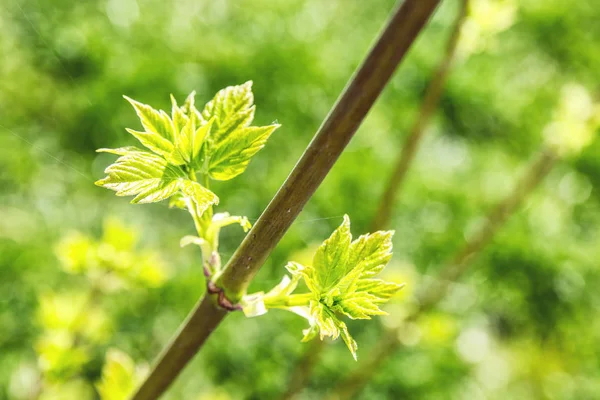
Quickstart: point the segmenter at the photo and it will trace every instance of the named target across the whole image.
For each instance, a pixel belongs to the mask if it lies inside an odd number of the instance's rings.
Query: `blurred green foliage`
[[[59,399],[65,386],[82,392],[72,398],[84,399],[91,398],[91,386],[77,379],[82,375],[86,375],[87,370],[104,357],[107,343],[118,327],[113,326],[110,311],[114,308],[104,306],[111,294],[124,290],[131,292],[142,287],[158,287],[165,282],[165,274],[162,260],[155,251],[137,250],[135,246],[139,233],[112,218],[105,220],[102,239],[98,241],[77,232],[73,232],[60,241],[56,248],[56,253],[65,272],[81,277],[70,286],[61,285],[50,292],[42,294],[39,299],[38,317],[41,333],[35,345],[41,376],[37,383],[29,388],[31,397],[38,395],[44,398],[54,391]],[[108,350],[107,361],[102,374],[102,382],[97,386],[102,399],[125,399],[139,379],[134,379],[134,362],[125,354],[116,350]]]
[[[0,399],[35,399],[46,363],[39,362],[37,351],[46,348],[54,353],[66,340],[60,334],[39,345],[49,327],[57,327],[74,311],[82,297],[76,292],[88,285],[88,278],[74,273],[111,266],[120,285],[138,263],[112,264],[113,256],[139,240],[137,249],[153,249],[170,269],[170,279],[149,272],[144,282],[102,296],[106,318],[90,313],[86,317],[109,325],[94,330],[89,355],[72,354],[60,362],[62,372],[75,373],[69,381],[48,386],[43,399],[95,397],[94,385],[102,376],[105,353],[110,346],[127,353],[136,364],[153,360],[205,289],[199,249],[179,249],[179,237],[194,231],[187,214],[164,206],[133,207],[92,184],[112,158],[94,152],[95,148],[135,144],[123,128],[138,123],[122,94],[166,110],[169,92],[179,98],[196,89],[198,98],[209,99],[219,88],[253,79],[258,108],[257,124],[283,124],[249,166],[247,173],[231,182],[218,182],[219,209],[256,219],[294,164],[359,62],[394,4],[393,0],[159,1],[159,0],[64,1],[6,0],[0,4]],[[594,399],[600,393],[600,141],[595,140],[582,153],[567,155],[474,263],[471,271],[436,310],[402,335],[410,347],[393,356],[360,397],[365,399]],[[485,5],[472,32],[490,32],[466,42],[462,60],[455,66],[440,105],[440,108],[406,182],[391,225],[396,229],[390,274],[406,277],[408,294],[430,279],[462,245],[491,206],[508,194],[533,155],[545,141],[549,123],[561,118],[557,111],[563,86],[575,82],[599,98],[600,42],[600,8],[596,1],[514,0],[498,19],[486,17]],[[287,259],[302,260],[294,255],[325,239],[346,212],[352,217],[354,233],[365,232],[408,129],[413,122],[423,91],[439,61],[457,6],[456,1],[445,0],[346,151],[261,271],[251,290],[265,290],[277,284]],[[274,399],[285,390],[289,374],[306,345],[299,342],[304,322],[292,314],[274,312],[259,319],[245,319],[241,313],[232,314],[173,386],[166,399]],[[349,324],[360,346],[358,364],[348,362],[347,350],[340,343],[329,347],[303,398],[320,398],[351,369],[360,366],[361,355],[379,340],[383,326],[377,324]],[[109,215],[139,233],[111,241],[110,228],[101,228]],[[242,238],[243,232],[229,229],[221,238],[221,251],[225,262]],[[399,318],[411,295],[388,307],[392,315],[381,319],[386,325]],[[135,249],[136,257],[150,257]]]

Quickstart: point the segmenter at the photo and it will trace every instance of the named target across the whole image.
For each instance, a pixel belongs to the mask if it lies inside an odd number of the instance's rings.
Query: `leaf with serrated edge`
[[[254,99],[252,91],[252,80],[240,85],[227,87],[219,91],[211,101],[206,104],[202,112],[202,117],[207,121],[215,117],[214,130],[212,135],[215,142],[219,142],[226,139],[235,130],[249,126],[253,119],[254,115]]]
[[[147,148],[155,153],[164,157],[168,157],[173,151],[174,147],[172,143],[158,134],[154,132],[145,132],[137,131],[127,128],[126,127],[126,131],[136,138],[143,145]]]
[[[347,215],[345,215],[342,223],[322,245],[317,250],[313,259],[314,280],[316,281],[319,291],[326,292],[336,285],[344,276],[345,270],[349,255],[349,247],[352,239],[350,231],[350,221]]]
[[[128,101],[129,101],[134,108],[146,132],[155,133],[167,140],[173,143],[174,136],[173,127],[169,116],[163,110],[156,110],[150,106],[139,102],[126,96],[122,96]]]
[[[357,361],[357,352],[358,346],[356,342],[351,336],[345,323],[340,321],[340,328],[339,326],[341,336],[343,340],[346,344],[352,355],[355,361]]]
[[[178,152],[187,165],[190,163],[194,156],[193,152],[196,127],[196,118],[194,113],[187,120],[185,124],[181,130],[177,133],[175,141],[176,147]]]
[[[170,197],[178,191],[182,180],[186,176],[184,171],[178,167],[169,164],[162,158],[150,153],[136,151],[127,153],[118,158],[115,163],[106,168],[107,177],[96,182],[97,185],[116,191],[117,196],[136,196],[131,203],[147,203],[160,201]]]
[[[174,132],[174,137],[176,138],[178,133],[181,131],[188,121],[188,117],[185,112],[182,108],[178,107],[176,100],[172,94],[170,96],[172,104],[172,111],[171,118],[173,122]]]
[[[344,315],[352,319],[369,319],[375,315],[387,315],[378,307],[390,299],[402,286],[394,283],[372,278],[380,272],[390,260],[392,253],[392,231],[386,232],[382,231],[360,236],[357,240],[352,241],[349,218],[346,214],[342,223],[317,250],[313,259],[313,265],[307,267],[291,261],[286,267],[293,276],[301,276],[314,297],[310,304],[310,328],[304,331],[305,335],[303,341],[309,340],[318,333],[321,337],[330,336],[334,339],[341,336],[356,360],[357,343],[352,339],[344,322],[340,320],[340,316]]]
[[[102,148],[96,150],[96,152],[103,153],[108,153],[118,155],[124,155],[137,152],[145,153],[149,153],[146,150],[138,148],[134,146],[128,146],[119,148],[114,149]]]
[[[263,148],[267,140],[272,133],[280,125],[270,125],[262,127],[248,127],[236,130],[225,140],[219,144],[215,144],[209,160],[209,173],[212,178],[216,180],[229,180],[242,173],[247,167],[251,159],[259,150]]]
[[[199,111],[196,109],[195,104],[195,96],[196,92],[192,91],[188,96],[185,101],[183,106],[181,108],[185,115],[189,117],[192,113],[195,113],[198,119],[198,121],[205,122],[206,122]]]
[[[351,243],[350,250],[350,258],[348,261],[348,266],[357,266],[363,270],[363,277],[367,277],[377,275],[388,263],[392,256],[392,237],[395,231],[379,231],[371,234],[363,235]]]
[[[219,200],[215,194],[198,183],[193,181],[185,180],[181,187],[182,192],[186,198],[188,205],[194,208],[196,215],[200,216],[212,205],[218,204]]]

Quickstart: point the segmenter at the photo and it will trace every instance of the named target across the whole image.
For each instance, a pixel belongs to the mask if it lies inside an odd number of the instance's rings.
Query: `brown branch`
[[[225,295],[233,304],[237,303],[271,251],[279,241],[323,180],[354,134],[404,56],[435,9],[440,0],[405,0],[392,16],[387,25],[365,60],[351,80],[289,176],[228,263],[223,274],[215,283],[224,291]],[[166,390],[224,317],[227,312],[218,307],[210,296],[203,298],[197,307],[193,310],[175,338],[167,348],[150,374],[132,399],[138,400],[155,400]]]
[[[391,220],[392,210],[401,188],[402,183],[413,161],[430,120],[438,104],[453,63],[462,28],[467,15],[468,0],[462,0],[461,5],[448,40],[444,56],[434,73],[427,87],[417,118],[406,139],[393,172],[388,182],[380,201],[379,206],[371,223],[371,232],[387,228]],[[320,357],[320,353],[325,350],[325,346],[320,344],[308,348],[299,362],[297,367],[292,374],[292,378],[287,390],[280,400],[289,400],[294,398],[306,385]]]
[[[157,399],[169,386],[197,352],[212,332],[216,328],[226,315],[227,311],[217,306],[212,296],[204,296],[184,323],[164,352],[159,357],[159,361],[133,397],[134,400],[146,400]]]
[[[556,154],[550,150],[543,149],[509,196],[499,203],[488,215],[486,223],[477,233],[456,255],[446,268],[441,272],[438,282],[431,285],[424,291],[425,295],[419,297],[420,307],[406,318],[405,322],[417,320],[424,312],[429,310],[443,299],[451,283],[464,274],[475,258],[492,240],[497,232],[516,211],[526,198],[543,180],[551,170],[557,159]],[[369,354],[369,358],[364,363],[337,386],[330,399],[342,400],[354,398],[366,385],[387,359],[402,345],[398,338],[406,324],[401,324],[398,328],[388,330],[382,339]]]

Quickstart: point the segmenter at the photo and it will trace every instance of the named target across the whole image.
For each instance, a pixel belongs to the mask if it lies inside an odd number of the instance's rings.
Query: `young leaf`
[[[280,126],[279,124],[260,127],[246,127],[233,131],[225,140],[214,144],[214,149],[211,153],[209,161],[209,173],[211,177],[216,180],[229,180],[242,173],[247,167],[251,159],[259,150],[263,148],[267,140],[274,130]]]
[[[132,104],[144,128],[147,133],[153,133],[158,135],[172,143],[174,138],[173,126],[169,117],[163,110],[156,110],[148,105],[136,101],[126,96],[123,97]]]
[[[214,141],[219,142],[227,138],[235,130],[249,126],[253,119],[255,107],[253,105],[252,80],[240,85],[230,86],[219,91],[211,101],[207,103],[202,112],[203,119],[207,121],[215,117],[213,136]],[[193,99],[189,108],[193,109]]]
[[[211,226],[215,229],[220,229],[226,226],[233,224],[239,224],[242,228],[244,232],[248,232],[248,231],[252,226],[247,217],[243,216],[232,216],[228,213],[219,213],[214,215]]]
[[[186,174],[181,168],[169,164],[165,159],[150,153],[138,151],[125,153],[113,164],[106,168],[107,177],[96,182],[97,185],[116,191],[117,196],[136,196],[131,203],[146,203],[157,202],[168,198],[178,191]]]
[[[185,115],[189,116],[193,113],[195,113],[199,121],[201,121],[206,122],[199,111],[195,108],[195,96],[196,92],[192,91],[188,96],[185,101],[184,104],[181,108]]]
[[[124,155],[137,152],[143,153],[147,153],[147,151],[136,147],[134,146],[125,146],[127,147],[115,148],[117,149],[101,148],[96,150],[96,152],[106,153],[118,155]]]
[[[185,162],[189,164],[195,159],[196,159],[205,140],[209,134],[213,123],[213,119],[201,126],[198,126],[197,122],[197,118],[195,114],[192,114],[179,134],[176,141],[177,150]]]
[[[186,124],[188,120],[187,114],[184,109],[178,106],[175,97],[171,94],[170,96],[172,104],[172,113],[171,117],[173,122],[174,132],[180,132]]]
[[[197,216],[201,216],[208,207],[218,204],[219,198],[215,194],[198,183],[190,180],[186,180],[181,182],[181,190],[189,207],[193,207]]]
[[[350,223],[348,216],[345,215],[341,226],[333,232],[333,233],[316,251],[313,261],[313,266],[307,272],[314,275],[314,280],[317,285],[317,290],[321,292],[325,292],[332,288],[344,275],[349,255],[349,247],[351,242]]]
[[[369,319],[374,315],[386,315],[379,307],[403,286],[394,283],[371,278],[382,271],[391,258],[392,244],[391,240],[393,233],[380,231],[367,235],[363,235],[353,242],[350,230],[350,222],[348,216],[344,216],[343,222],[317,250],[313,259],[313,265],[308,267],[295,263],[289,263],[286,268],[294,277],[301,274],[313,296],[310,305],[310,316],[309,321],[311,328],[306,331],[304,340],[309,340],[318,332],[321,337],[330,336],[334,339],[341,336],[355,358],[357,345],[350,335],[344,322],[338,317],[345,315],[352,319]]]
[[[154,132],[141,132],[126,128],[126,131],[136,138],[140,143],[153,152],[166,158],[172,154],[174,149],[174,145],[168,140],[164,138],[158,134]]]

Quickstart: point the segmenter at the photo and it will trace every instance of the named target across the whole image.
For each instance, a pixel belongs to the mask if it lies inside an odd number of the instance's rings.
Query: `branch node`
[[[217,304],[222,308],[228,311],[241,311],[243,307],[239,304],[234,304],[231,300],[227,298],[222,288],[219,288],[212,280],[208,279],[207,284],[207,293],[214,295],[218,295]]]

